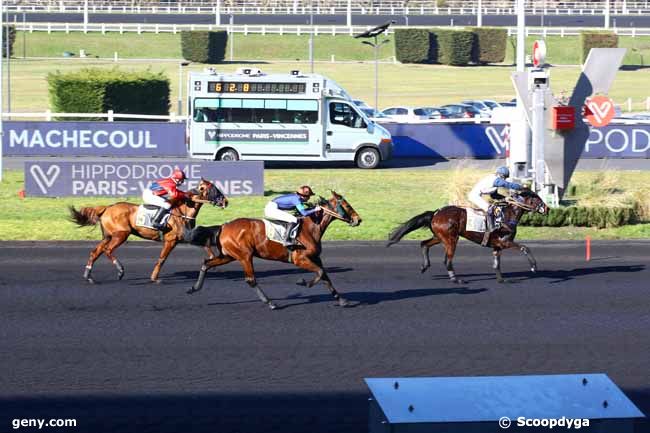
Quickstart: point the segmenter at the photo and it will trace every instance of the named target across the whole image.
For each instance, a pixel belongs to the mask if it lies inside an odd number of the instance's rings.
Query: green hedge
[[[472,52],[472,61],[477,64],[500,63],[505,60],[507,40],[507,30],[503,28],[485,27],[472,27],[467,29],[475,34]]]
[[[404,28],[406,29],[396,29],[394,37],[395,41],[395,55],[397,60],[402,63],[427,63],[431,61],[430,49],[432,36],[427,29]]]
[[[449,30],[437,29],[433,32],[435,33],[438,51],[437,61],[443,64],[457,66],[463,66],[469,64],[472,60],[472,50],[474,42],[474,32],[465,30]]]
[[[582,56],[582,62],[583,64],[586,60],[591,48],[614,48],[618,47],[618,35],[612,32],[604,31],[582,31],[579,38]]]
[[[189,61],[201,63],[218,63],[224,61],[228,38],[227,31],[181,31],[181,49],[183,58]]]
[[[2,57],[7,57],[6,48],[7,35],[9,38],[9,52],[10,56],[13,55],[13,49],[15,41],[16,35],[16,30],[14,26],[3,26],[2,43]]]
[[[47,78],[51,110],[55,112],[90,113],[105,113],[109,110],[122,114],[137,114],[168,115],[170,103],[170,80],[162,74],[149,71],[128,72],[114,69],[87,68],[78,71],[67,73],[55,72],[48,74]],[[86,118],[77,120],[90,120]],[[91,120],[103,120],[99,118]]]
[[[568,226],[591,227],[603,228],[610,227],[616,227],[637,222],[636,213],[634,207],[619,207],[615,208],[605,207],[584,207],[574,206],[549,209],[549,214],[545,216],[538,213],[525,213],[520,221],[520,225],[533,226],[544,226],[555,227]]]

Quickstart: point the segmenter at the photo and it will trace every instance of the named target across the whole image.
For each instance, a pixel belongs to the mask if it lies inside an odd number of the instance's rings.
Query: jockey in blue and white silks
[[[473,204],[487,213],[491,204],[484,196],[495,198],[498,188],[504,188],[516,190],[520,190],[524,187],[520,184],[506,181],[510,174],[509,169],[504,166],[498,168],[495,173],[481,179],[468,194],[468,198]]]
[[[306,209],[305,204],[314,193],[310,187],[305,185],[300,187],[295,193],[283,195],[276,198],[267,203],[264,210],[265,218],[273,220],[287,222],[287,229],[286,236],[283,243],[286,246],[294,244],[289,237],[298,220],[291,212],[297,211],[301,216],[306,217],[320,210],[320,205],[312,209]]]

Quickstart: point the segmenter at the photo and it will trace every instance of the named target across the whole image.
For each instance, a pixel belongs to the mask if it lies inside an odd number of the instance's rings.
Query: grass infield
[[[340,222],[334,223],[327,232],[325,240],[385,240],[388,234],[396,225],[421,212],[438,208],[448,203],[451,180],[458,178],[452,172],[439,170],[381,170],[367,171],[343,168],[339,169],[265,169],[265,185],[266,193],[264,197],[231,198],[229,208],[225,210],[209,207],[203,209],[199,215],[198,224],[203,225],[219,224],[240,217],[261,217],[265,203],[273,196],[292,191],[300,184],[311,184],[317,194],[329,197],[329,190],[333,189],[342,194],[359,213],[364,220],[360,227],[352,228]],[[86,206],[104,205],[123,200],[139,202],[138,197],[116,198],[20,198],[18,194],[23,188],[23,173],[15,170],[6,172],[0,188],[0,196],[3,206],[0,216],[0,240],[71,240],[100,239],[99,228],[78,228],[67,220],[67,205]],[[601,229],[570,227],[553,228],[541,227],[520,227],[518,239],[567,240],[581,240],[588,235],[595,239],[650,238],[650,223],[615,228]],[[617,175],[619,189],[633,189],[637,186],[650,184],[650,172],[627,172]],[[579,172],[574,177],[574,182],[580,190],[591,185],[600,174],[595,172]],[[407,239],[424,239],[430,232],[422,230],[408,236]]]

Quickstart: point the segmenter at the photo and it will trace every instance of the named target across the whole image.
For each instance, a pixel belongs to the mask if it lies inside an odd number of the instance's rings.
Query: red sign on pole
[[[605,96],[593,96],[595,97],[587,98],[585,103],[584,112],[585,117],[590,124],[595,127],[603,127],[609,124],[615,115],[615,109],[613,100]]]
[[[545,61],[546,51],[546,46],[544,40],[536,40],[533,45],[533,51],[532,58],[533,66],[537,68],[544,65]]]

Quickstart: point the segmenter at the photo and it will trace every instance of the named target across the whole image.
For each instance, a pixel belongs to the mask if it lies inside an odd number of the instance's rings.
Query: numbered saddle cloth
[[[465,208],[467,216],[466,225],[465,230],[475,232],[485,232],[487,228],[486,219],[486,214],[481,210],[470,208]]]
[[[136,226],[144,227],[146,228],[155,229],[153,226],[153,220],[156,214],[159,207],[156,206],[143,204],[139,206],[136,215]],[[166,225],[170,215],[168,212],[163,218],[162,223],[164,225]]]
[[[287,230],[287,223],[279,221],[271,220],[265,218],[263,221],[265,225],[266,236],[269,240],[281,243],[285,238]],[[295,239],[299,225],[296,225],[292,231],[291,238]]]

